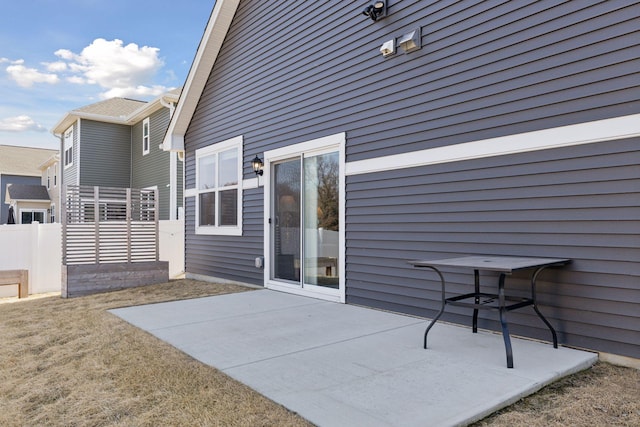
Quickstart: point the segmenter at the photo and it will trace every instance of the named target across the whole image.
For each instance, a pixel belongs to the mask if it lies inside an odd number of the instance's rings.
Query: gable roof
[[[6,192],[6,199],[5,203],[9,203],[12,201],[50,201],[48,192],[45,186],[41,185],[10,184],[8,184]]]
[[[122,118],[128,116],[142,106],[147,104],[143,101],[124,98],[113,98],[85,106],[72,111],[73,112],[79,112],[117,118]]]
[[[178,101],[181,92],[181,88],[177,88],[163,94],[149,102],[136,100],[125,98],[113,98],[78,108],[70,111],[56,124],[52,130],[53,135],[60,135],[64,132],[79,118],[103,122],[120,124],[133,125],[163,107],[167,107],[167,103],[174,103]]]
[[[38,177],[42,175],[41,171],[39,167],[46,161],[56,154],[57,150],[44,149],[38,148],[11,146],[9,145],[0,145],[0,174],[24,176],[36,176]]]
[[[194,113],[214,64],[216,60],[239,4],[241,0],[216,0],[215,5],[211,14],[188,75],[174,114],[171,120],[163,142],[163,149],[167,151],[184,151],[184,136]]]
[[[51,156],[38,166],[39,171],[44,171],[44,169],[49,167],[59,162],[60,161],[60,157],[58,153],[56,152],[55,154]]]

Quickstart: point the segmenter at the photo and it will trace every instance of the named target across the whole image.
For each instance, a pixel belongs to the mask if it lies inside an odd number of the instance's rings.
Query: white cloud
[[[115,97],[142,98],[151,97],[149,96],[155,97],[165,93],[168,89],[166,86],[155,85],[150,87],[146,86],[127,87],[121,88],[114,88],[107,91],[101,94],[101,98],[107,99]]]
[[[80,85],[85,84],[87,84],[87,80],[82,77],[78,76],[71,76],[67,78],[67,81],[71,83]]]
[[[166,91],[166,87],[152,84],[157,72],[165,65],[160,57],[158,48],[145,46],[141,47],[134,43],[124,44],[122,40],[117,39],[109,41],[99,37],[86,47],[79,53],[75,53],[68,49],[59,49],[54,53],[58,60],[53,62],[42,62],[43,70],[39,70],[25,66],[24,60],[12,60],[5,58],[0,58],[0,63],[9,63],[6,70],[10,77],[19,85],[23,87],[30,87],[37,83],[55,84],[63,80],[76,85],[98,85],[102,90],[100,97],[104,99],[114,97],[147,97],[156,96]]]
[[[29,131],[46,132],[46,128],[38,123],[30,117],[26,115],[19,115],[21,116],[7,118],[0,120],[0,131],[11,132],[22,132]]]
[[[43,63],[48,71],[53,72],[62,72],[66,71],[68,67],[66,63],[62,61],[56,61],[58,62],[48,63]]]
[[[22,64],[25,62],[22,59],[17,61],[12,61],[12,65],[9,65],[6,70],[10,77],[21,87],[30,87],[35,83],[42,83],[55,84],[59,82],[59,77],[55,74],[47,73],[43,73],[34,68],[28,68]]]
[[[59,57],[66,60],[73,60],[75,56],[70,50],[66,49],[60,49],[53,53]]]
[[[124,46],[123,41],[117,39],[110,41],[99,38],[83,49],[80,54],[76,54],[66,49],[61,49],[55,52],[56,56],[67,62],[68,68],[74,75],[66,79],[71,82],[78,84],[96,84],[105,90],[100,97],[109,98],[115,96],[144,96],[157,95],[167,90],[165,87],[150,84],[157,72],[164,64],[158,56],[159,48],[145,46],[141,47],[133,43]]]

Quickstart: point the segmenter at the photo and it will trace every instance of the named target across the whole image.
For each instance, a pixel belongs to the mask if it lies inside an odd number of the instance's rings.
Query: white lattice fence
[[[103,187],[67,186],[63,191],[63,236],[62,297],[70,297],[140,286],[168,281],[169,262],[159,260],[159,230],[157,190],[144,190]]]
[[[63,225],[63,265],[158,261],[159,256],[157,190],[80,186],[67,186],[63,195],[64,204],[62,213]]]

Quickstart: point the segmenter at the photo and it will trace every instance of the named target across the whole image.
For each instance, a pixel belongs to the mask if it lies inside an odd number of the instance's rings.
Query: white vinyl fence
[[[185,268],[184,241],[184,220],[161,220],[159,223],[159,261],[169,261],[169,278],[177,278],[184,274]]]
[[[34,294],[61,291],[62,239],[62,229],[61,224],[42,224],[35,223],[22,225],[0,225],[0,270],[29,269],[29,293]],[[184,220],[176,221],[159,221],[159,243],[160,261],[169,261],[169,274],[171,278],[179,276],[184,270]],[[0,297],[17,296],[17,286],[0,286]]]
[[[159,261],[159,223],[157,189],[139,189],[89,186],[67,185],[63,190],[62,199],[67,202],[63,204],[61,213],[63,236],[63,264],[68,265],[116,263],[147,262]]]
[[[29,294],[61,291],[61,265],[62,261],[61,240],[61,224],[43,224],[34,223],[30,224],[0,225],[0,270],[29,269]],[[17,286],[0,286],[0,297],[17,296]]]

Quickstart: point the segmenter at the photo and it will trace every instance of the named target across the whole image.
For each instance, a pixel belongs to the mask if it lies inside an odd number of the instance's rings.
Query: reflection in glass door
[[[339,160],[337,151],[329,153],[304,158],[304,231],[304,284],[328,287],[338,289],[339,285],[338,265],[339,243]]]
[[[272,255],[272,278],[285,281],[306,287],[315,286],[338,289],[339,285],[339,157],[338,151],[315,155],[309,155],[286,160],[273,164],[272,211],[271,219],[272,239],[271,245]]]
[[[301,189],[300,158],[290,160],[275,164],[273,168],[274,178],[273,195],[273,212],[271,220],[274,233],[272,242],[274,278],[300,283],[300,254],[301,232],[300,223]]]

